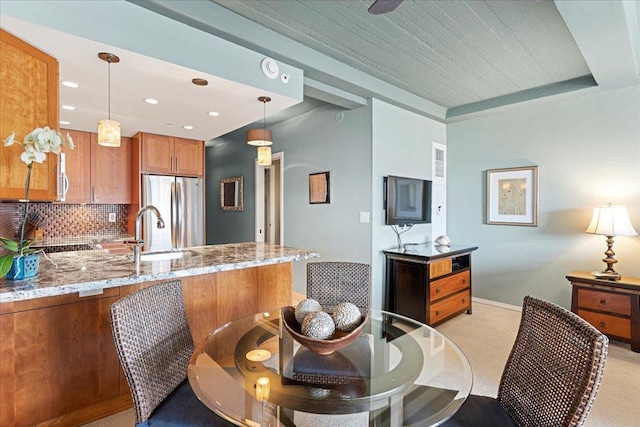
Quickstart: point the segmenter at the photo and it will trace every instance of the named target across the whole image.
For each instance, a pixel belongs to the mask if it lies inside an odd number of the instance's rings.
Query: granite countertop
[[[282,246],[251,242],[244,243],[216,245],[186,248],[182,258],[140,262],[136,265],[131,254],[115,254],[105,250],[96,250],[65,252],[43,255],[40,259],[38,274],[35,278],[19,281],[12,281],[0,277],[0,303],[81,292],[97,291],[101,289],[145,282],[190,276],[314,258],[320,257],[318,252]]]

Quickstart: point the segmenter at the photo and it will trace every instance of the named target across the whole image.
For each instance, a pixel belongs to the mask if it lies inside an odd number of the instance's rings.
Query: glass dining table
[[[212,411],[239,426],[390,426],[429,426],[438,425],[453,415],[469,395],[472,384],[472,372],[467,358],[453,342],[433,328],[400,315],[379,310],[371,310],[367,313],[366,324],[360,335],[350,344],[327,355],[317,354],[298,343],[283,325],[283,307],[239,319],[216,329],[197,346],[191,359],[188,374],[189,382],[197,397]]]

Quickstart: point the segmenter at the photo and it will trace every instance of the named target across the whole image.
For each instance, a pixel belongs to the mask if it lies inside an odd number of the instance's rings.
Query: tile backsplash
[[[128,205],[74,204],[46,203],[29,203],[29,217],[39,223],[39,228],[44,229],[43,242],[59,239],[68,239],[81,238],[91,236],[97,239],[107,239],[117,238],[127,234],[127,223]],[[0,236],[12,238],[19,234],[20,221],[24,212],[24,203],[0,203]],[[108,222],[110,212],[115,215],[116,222]]]

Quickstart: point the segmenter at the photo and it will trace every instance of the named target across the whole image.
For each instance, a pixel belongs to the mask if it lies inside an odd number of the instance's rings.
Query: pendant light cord
[[[108,61],[108,118],[110,121],[110,72],[111,58],[108,58],[107,63]]]

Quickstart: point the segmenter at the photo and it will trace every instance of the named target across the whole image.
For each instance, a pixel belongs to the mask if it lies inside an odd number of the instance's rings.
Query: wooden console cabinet
[[[471,283],[471,253],[478,247],[454,246],[439,249],[430,244],[423,244],[409,250],[397,249],[383,251],[386,258],[386,275],[385,310],[406,316],[432,326],[443,322],[465,311],[471,315],[472,310],[471,303],[472,290]]]
[[[571,310],[587,321],[599,330],[614,340],[630,343],[632,352],[640,352],[640,278],[624,276],[618,281],[596,279],[590,272],[574,271],[565,277],[573,284]]]

